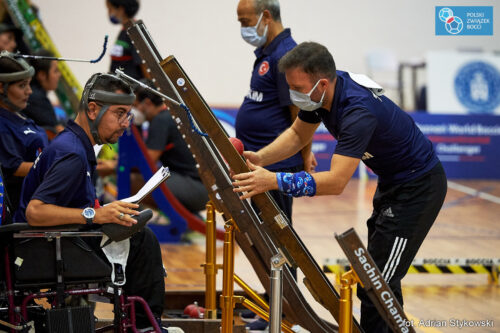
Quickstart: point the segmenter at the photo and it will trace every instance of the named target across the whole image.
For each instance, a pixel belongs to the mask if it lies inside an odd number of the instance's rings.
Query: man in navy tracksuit
[[[309,42],[300,44],[281,59],[279,66],[286,76],[292,102],[301,108],[297,121],[271,144],[256,152],[244,152],[252,172],[235,175],[235,192],[248,192],[240,197],[244,199],[268,190],[277,189],[291,196],[336,195],[341,194],[361,160],[379,176],[378,185],[373,201],[374,211],[368,222],[368,250],[399,301],[403,305],[400,281],[405,275],[420,246],[437,216],[446,195],[447,185],[445,173],[431,143],[422,133],[411,118],[383,94],[383,90],[366,76],[337,71],[333,58],[325,47],[316,43]],[[330,171],[316,173],[312,175],[306,172],[294,173],[272,173],[260,167],[291,156],[310,140],[321,121],[338,142],[332,159]],[[388,327],[362,288],[358,288],[358,296],[361,300],[361,327],[368,332],[390,332]]]
[[[280,6],[278,0],[259,1],[255,0],[239,0],[237,8],[238,21],[241,25],[241,33],[243,40],[255,47],[254,53],[256,57],[253,67],[249,90],[238,112],[235,123],[236,137],[242,141],[246,150],[257,151],[269,144],[291,125],[297,116],[299,109],[290,101],[289,88],[284,75],[277,69],[280,58],[297,45],[292,36],[290,28],[285,29],[281,21]],[[302,170],[312,171],[317,163],[311,151],[311,142],[298,151],[285,159],[266,165],[267,169],[274,172],[296,172]],[[293,198],[285,195],[281,192],[272,190],[269,193],[291,223]],[[267,326],[267,322],[260,319],[246,326],[252,331],[264,330]],[[296,277],[296,271],[292,269],[292,274]]]
[[[238,112],[235,123],[236,137],[242,141],[246,150],[257,151],[270,143],[292,124],[300,110],[290,101],[289,88],[284,75],[278,71],[278,63],[281,57],[297,45],[292,37],[290,29],[284,29],[281,20],[279,4],[277,1],[263,2],[258,3],[252,0],[240,0],[237,9],[238,19],[241,24],[241,33],[244,40],[250,44],[256,47],[254,53],[256,57],[253,67],[249,90]],[[308,171],[316,165],[309,143],[302,150],[285,159],[266,166],[267,170],[295,172],[305,169]],[[291,222],[292,219],[292,198],[284,195],[277,191],[271,191],[270,194]]]

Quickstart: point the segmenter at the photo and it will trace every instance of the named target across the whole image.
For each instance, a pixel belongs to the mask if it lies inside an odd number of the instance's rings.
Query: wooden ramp
[[[416,331],[433,333],[446,332],[497,332],[500,324],[500,286],[487,283],[486,275],[433,275],[413,274],[403,278],[404,309],[409,318],[416,323],[429,324],[429,327],[421,326],[416,327]],[[444,207],[416,257],[483,257],[500,256],[500,230],[499,225],[500,205],[453,189],[449,189]],[[342,195],[311,198],[300,198],[294,202],[294,224],[296,230],[319,264],[323,263],[326,258],[342,257],[342,251],[333,237],[334,232],[342,232],[353,226],[358,230],[363,241],[366,242],[366,220],[371,214],[371,198],[375,190],[375,181],[362,182],[352,180]],[[164,263],[169,273],[166,282],[166,290],[171,291],[185,291],[194,290],[200,293],[204,288],[204,279],[199,264],[204,261],[204,245],[202,237],[197,245],[162,245]],[[265,291],[241,249],[236,249],[235,272],[260,293]],[[500,181],[458,181],[462,185],[500,197]],[[495,327],[469,328],[450,327],[450,319],[473,320],[491,320]],[[315,304],[309,294],[313,308],[319,316],[327,320],[332,320],[331,314],[319,304]],[[97,314],[101,318],[111,318],[111,312],[106,313],[100,303]],[[219,242],[217,249],[218,263],[222,263],[222,246]],[[359,301],[355,298],[354,315],[359,319]],[[447,323],[447,327],[436,327],[443,321]],[[331,281],[335,281],[334,274],[327,274]],[[301,290],[307,290],[303,284],[298,283]],[[219,280],[218,289],[222,288]],[[302,274],[299,270],[299,281]]]
[[[156,86],[167,100],[170,112],[198,164],[200,176],[216,209],[222,213],[226,221],[231,221],[236,224],[235,238],[249,260],[264,287],[270,292],[270,262],[272,257],[280,255],[292,266],[300,268],[304,274],[309,291],[318,303],[322,304],[336,319],[339,314],[339,295],[325,276],[285,216],[266,192],[252,198],[260,210],[259,216],[248,202],[240,200],[238,195],[234,193],[229,174],[229,168],[237,173],[248,171],[248,167],[230,142],[223,128],[184,71],[175,57],[162,58],[143,22],[139,21],[128,25],[127,31],[139,55],[150,72]],[[319,332],[337,332],[336,326],[319,318],[305,299],[303,293],[298,287],[288,267],[284,267],[283,302],[283,310],[289,321]],[[354,332],[360,331],[359,325],[355,321]],[[128,77],[122,73],[116,72],[122,76]]]

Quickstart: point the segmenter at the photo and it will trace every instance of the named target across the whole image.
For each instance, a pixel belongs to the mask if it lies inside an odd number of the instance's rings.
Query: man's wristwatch
[[[87,225],[89,225],[93,224],[93,221],[96,213],[94,209],[90,207],[86,207],[81,214],[86,220]]]

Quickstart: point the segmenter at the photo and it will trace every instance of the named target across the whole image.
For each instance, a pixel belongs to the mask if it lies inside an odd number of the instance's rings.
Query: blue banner
[[[412,116],[421,130],[432,142],[449,178],[476,179],[500,179],[500,117],[491,115],[439,115],[423,113],[413,113]]]
[[[432,142],[449,178],[462,179],[500,179],[500,117],[492,115],[440,115],[424,113],[412,113],[411,115],[421,130]],[[313,138],[312,148],[318,163],[317,171],[325,171],[330,169],[331,158],[334,152],[337,142],[321,123]],[[230,136],[235,136],[234,121],[238,109],[213,109],[215,116],[219,119]],[[367,174],[370,178],[375,176],[367,167]]]
[[[435,6],[435,34],[451,36],[456,35],[493,35],[493,6]]]

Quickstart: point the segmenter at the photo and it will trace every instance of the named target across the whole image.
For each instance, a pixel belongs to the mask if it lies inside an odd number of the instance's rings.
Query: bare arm
[[[341,194],[358,166],[360,159],[341,155],[334,154],[331,161],[331,169],[328,171],[315,173],[313,177],[316,183],[316,195],[337,195]],[[234,182],[233,181],[234,192],[247,192],[239,198],[246,199],[258,194],[271,190],[277,190],[278,186],[276,178],[276,174],[253,164],[249,161],[246,162],[252,171],[247,173],[238,174],[233,176]]]
[[[334,154],[331,160],[331,166],[329,171],[315,173],[313,177],[316,183],[316,195],[338,195],[342,193],[345,187],[351,178],[357,167],[359,165],[360,159],[342,155]]]
[[[26,209],[26,216],[28,223],[32,226],[52,226],[70,224],[85,224],[86,220],[81,214],[84,209],[76,208],[71,208],[63,207],[51,204],[47,204],[37,199],[33,199],[29,203]],[[140,213],[133,208],[138,208],[139,205],[117,201],[95,210],[97,211],[93,222],[99,224],[114,223],[129,226],[137,222],[128,215],[137,215]],[[120,213],[126,214],[119,220]]]
[[[304,146],[301,151],[301,154],[304,160],[309,157],[309,155],[311,152],[312,140]],[[297,118],[298,114],[300,110],[298,107],[292,104],[292,105],[289,106],[289,108],[291,116],[292,124],[294,123]]]
[[[298,118],[297,117],[291,127],[286,130],[270,144],[257,152],[258,153],[245,152],[245,157],[249,159],[252,163],[263,166],[272,164],[287,158],[295,154],[305,146],[312,141],[312,138],[319,124],[312,124],[305,122]]]
[[[99,174],[99,176],[104,177],[115,173],[117,168],[118,162],[116,159],[110,160],[98,159],[97,164],[96,170]]]
[[[312,172],[317,165],[317,162],[312,151],[312,140],[304,146],[301,151],[301,155],[304,162],[304,170],[308,172]],[[289,107],[292,122],[294,122],[297,118],[298,114],[300,110],[298,107],[292,104]]]
[[[19,177],[24,177],[26,176],[33,165],[33,162],[22,162],[19,166],[17,170],[15,171],[13,175]]]
[[[150,158],[151,158],[153,162],[157,162],[161,156],[163,152],[162,150],[147,149],[148,154]]]

